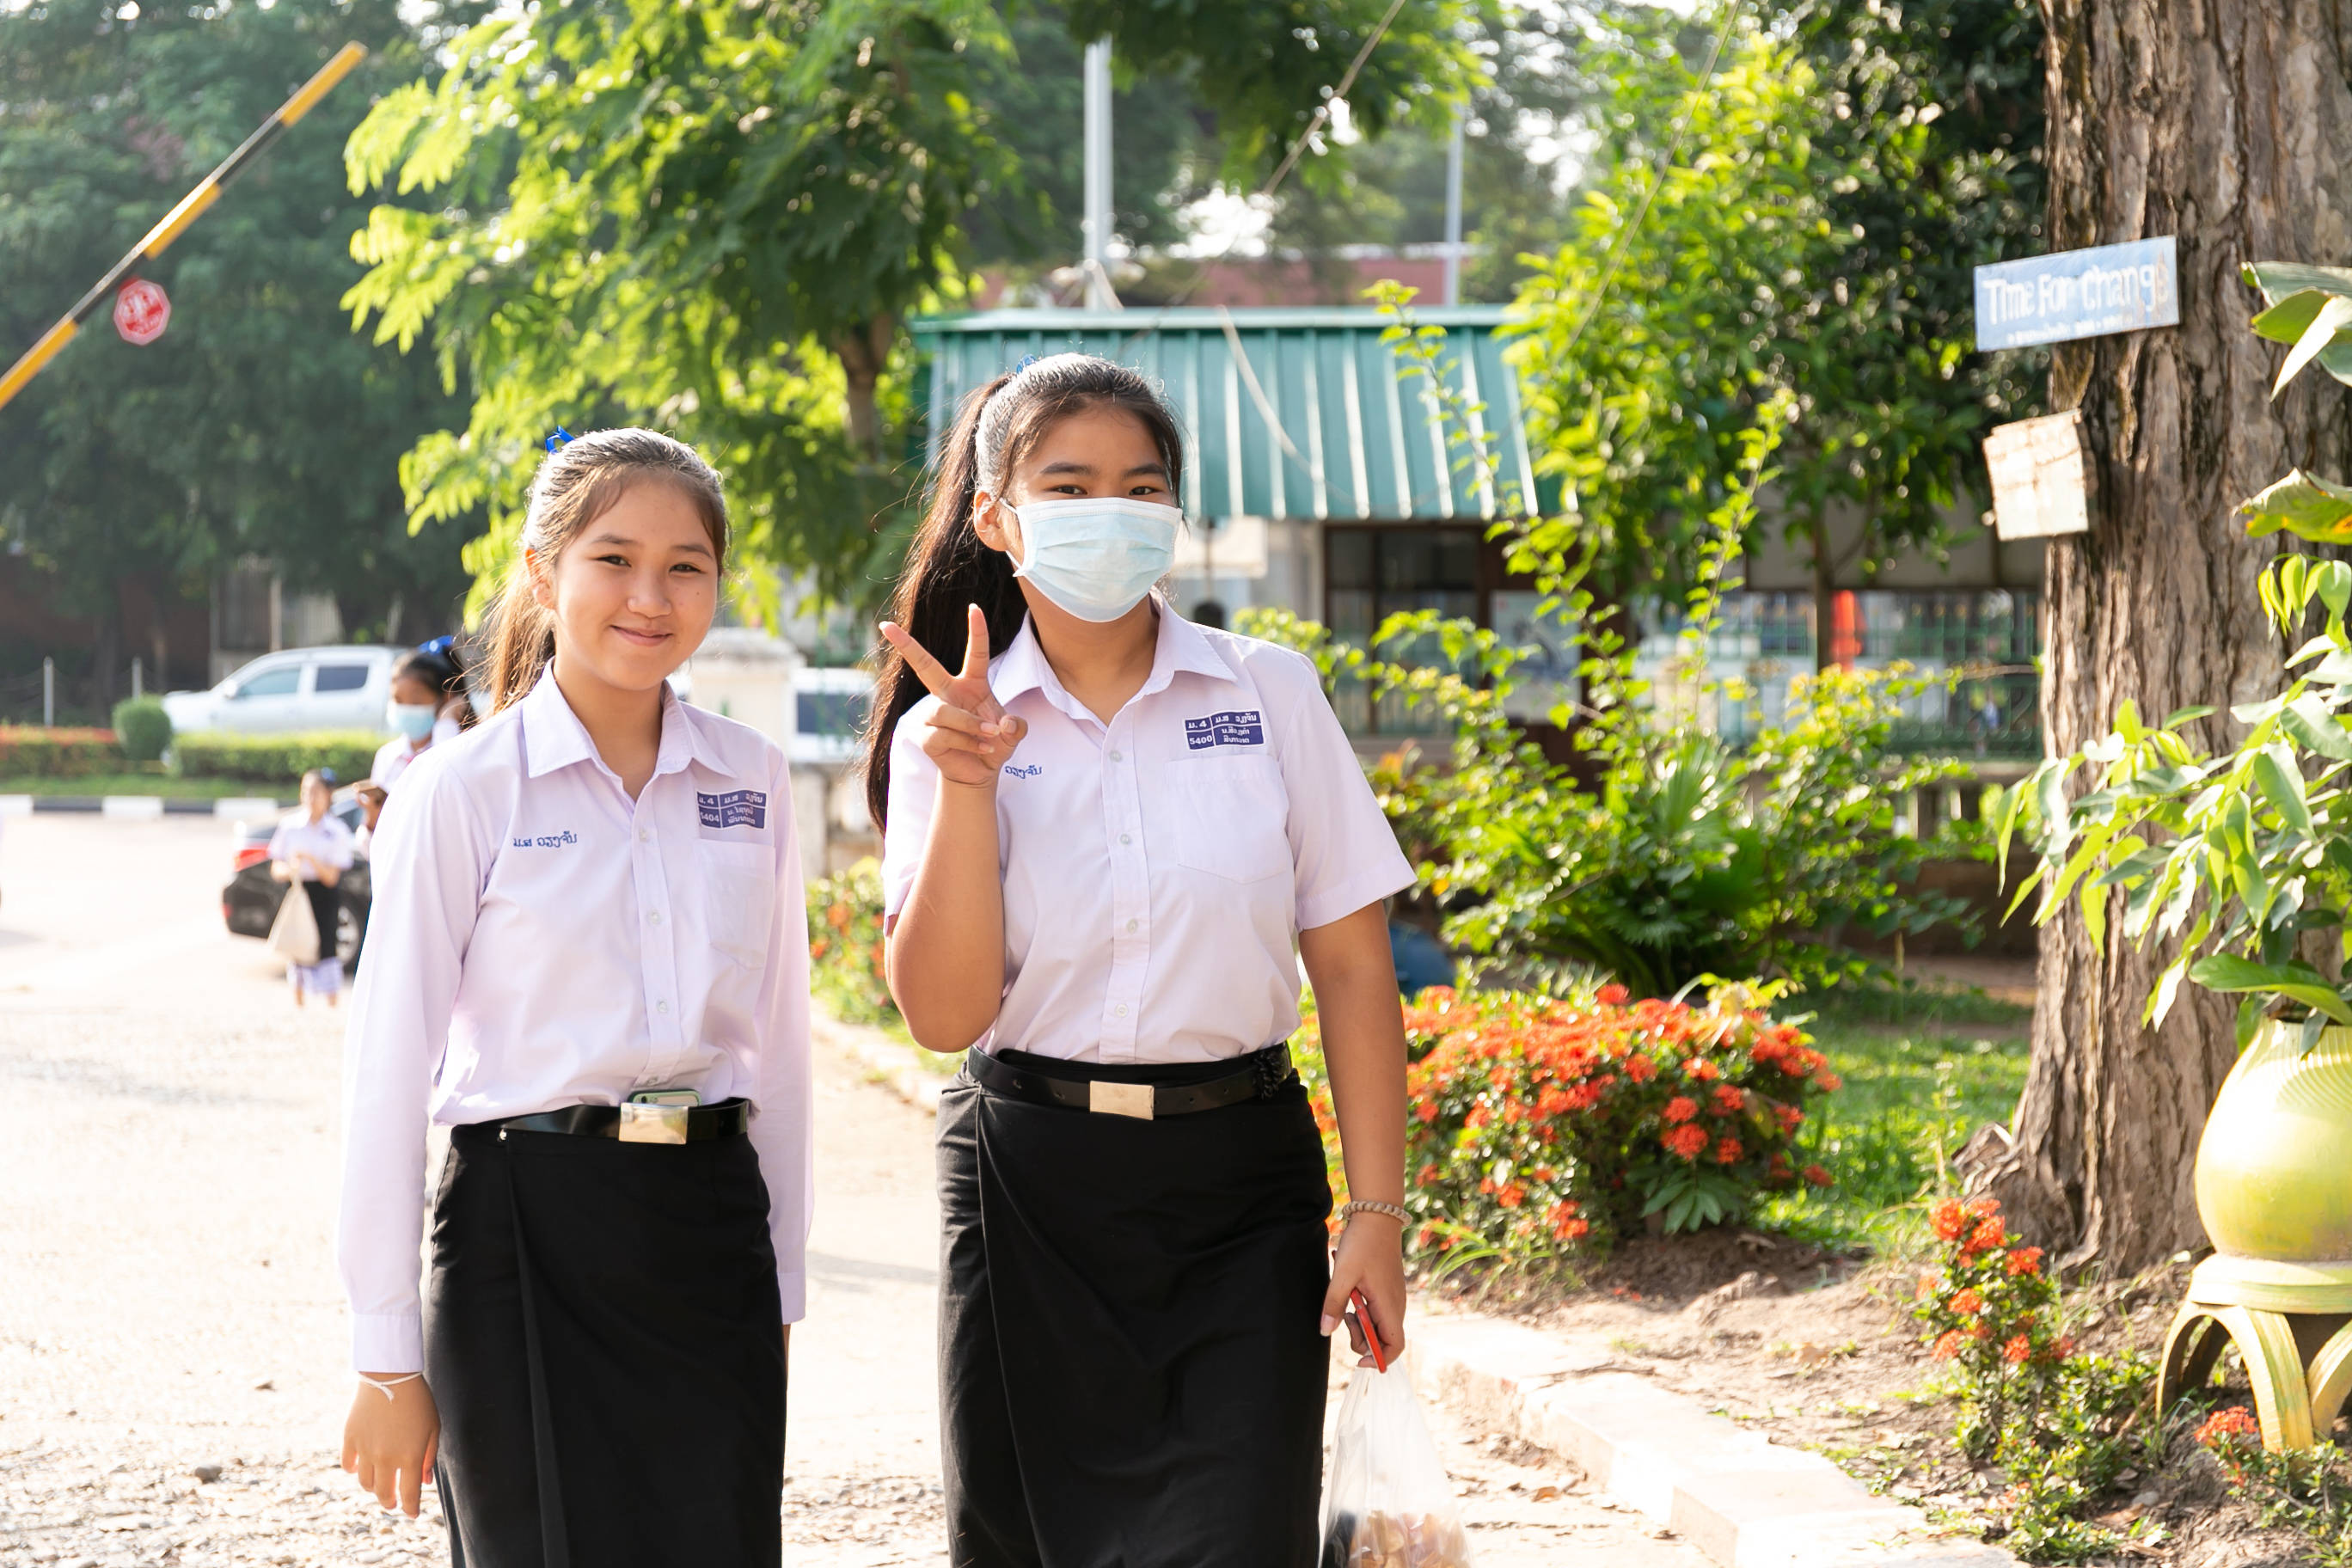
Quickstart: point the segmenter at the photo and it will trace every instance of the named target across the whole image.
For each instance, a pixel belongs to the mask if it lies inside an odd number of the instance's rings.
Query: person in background
[[[361,851],[366,851],[390,788],[415,759],[435,744],[453,738],[478,721],[471,703],[463,658],[453,637],[443,636],[426,641],[402,657],[394,668],[385,721],[396,732],[374,756],[370,777],[357,787],[365,816],[357,839]]]
[[[314,769],[302,775],[299,809],[281,819],[268,847],[273,880],[300,886],[310,901],[320,937],[318,961],[307,965],[289,963],[287,974],[299,1007],[314,990],[333,1007],[341,991],[342,963],[337,950],[341,877],[355,861],[353,833],[331,810],[336,778],[331,769]]]

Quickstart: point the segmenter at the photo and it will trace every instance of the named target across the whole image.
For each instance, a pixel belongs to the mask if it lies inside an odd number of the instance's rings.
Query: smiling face
[[[585,525],[551,563],[528,552],[534,600],[553,616],[558,668],[566,679],[587,679],[625,692],[653,690],[693,654],[706,636],[715,614],[720,564],[698,509],[678,487],[654,477],[631,483],[614,502]]]
[[[1027,550],[1014,508],[1037,501],[1087,498],[1129,498],[1174,507],[1179,502],[1158,446],[1143,421],[1121,407],[1099,406],[1078,411],[1056,422],[1014,461],[1003,497],[982,489],[974,497],[973,527],[982,542],[1021,563]],[[1033,612],[1046,620],[1073,619],[1024,578],[1020,584]],[[1149,600],[1129,614],[1150,615]]]

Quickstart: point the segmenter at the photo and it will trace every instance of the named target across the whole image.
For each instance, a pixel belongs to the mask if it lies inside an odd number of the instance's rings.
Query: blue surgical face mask
[[[1115,621],[1130,612],[1172,566],[1180,512],[1174,506],[1125,497],[1065,498],[1034,502],[1013,509],[1021,525],[1025,554],[1013,574],[1033,584],[1059,607],[1080,619],[1098,624]]]
[[[414,744],[423,742],[435,731],[436,709],[430,704],[403,704],[395,701],[387,703],[386,723]]]

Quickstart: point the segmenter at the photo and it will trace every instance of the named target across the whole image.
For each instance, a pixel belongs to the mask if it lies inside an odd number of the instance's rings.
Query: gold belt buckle
[[[1152,1085],[1142,1083],[1117,1083],[1096,1080],[1089,1083],[1089,1112],[1113,1114],[1151,1121],[1154,1116],[1154,1092]]]
[[[663,1144],[686,1144],[688,1141],[688,1106],[683,1105],[651,1104],[630,1101],[621,1104],[618,1137],[620,1142]]]

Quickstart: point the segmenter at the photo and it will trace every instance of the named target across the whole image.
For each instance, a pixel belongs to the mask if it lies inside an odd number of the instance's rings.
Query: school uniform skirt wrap
[[[1328,1278],[1329,1187],[1305,1089],[1294,1080],[1264,1098],[1211,1110],[1149,1121],[1026,1102],[991,1092],[962,1076],[941,1097],[938,1146],[943,1211],[942,1411],[951,1563],[962,1568],[1313,1568],[1328,1356],[1318,1321]],[[1109,1068],[1001,1050],[1000,1060],[1055,1077],[1160,1083],[1201,1081],[1231,1071],[1233,1063]]]
[[[766,1568],[780,1562],[779,1512],[785,1425],[785,1373],[767,1192],[751,1142],[741,1135],[677,1146],[471,1125],[456,1129],[435,1212],[425,1313],[425,1369],[443,1417],[438,1477],[457,1568]]]

